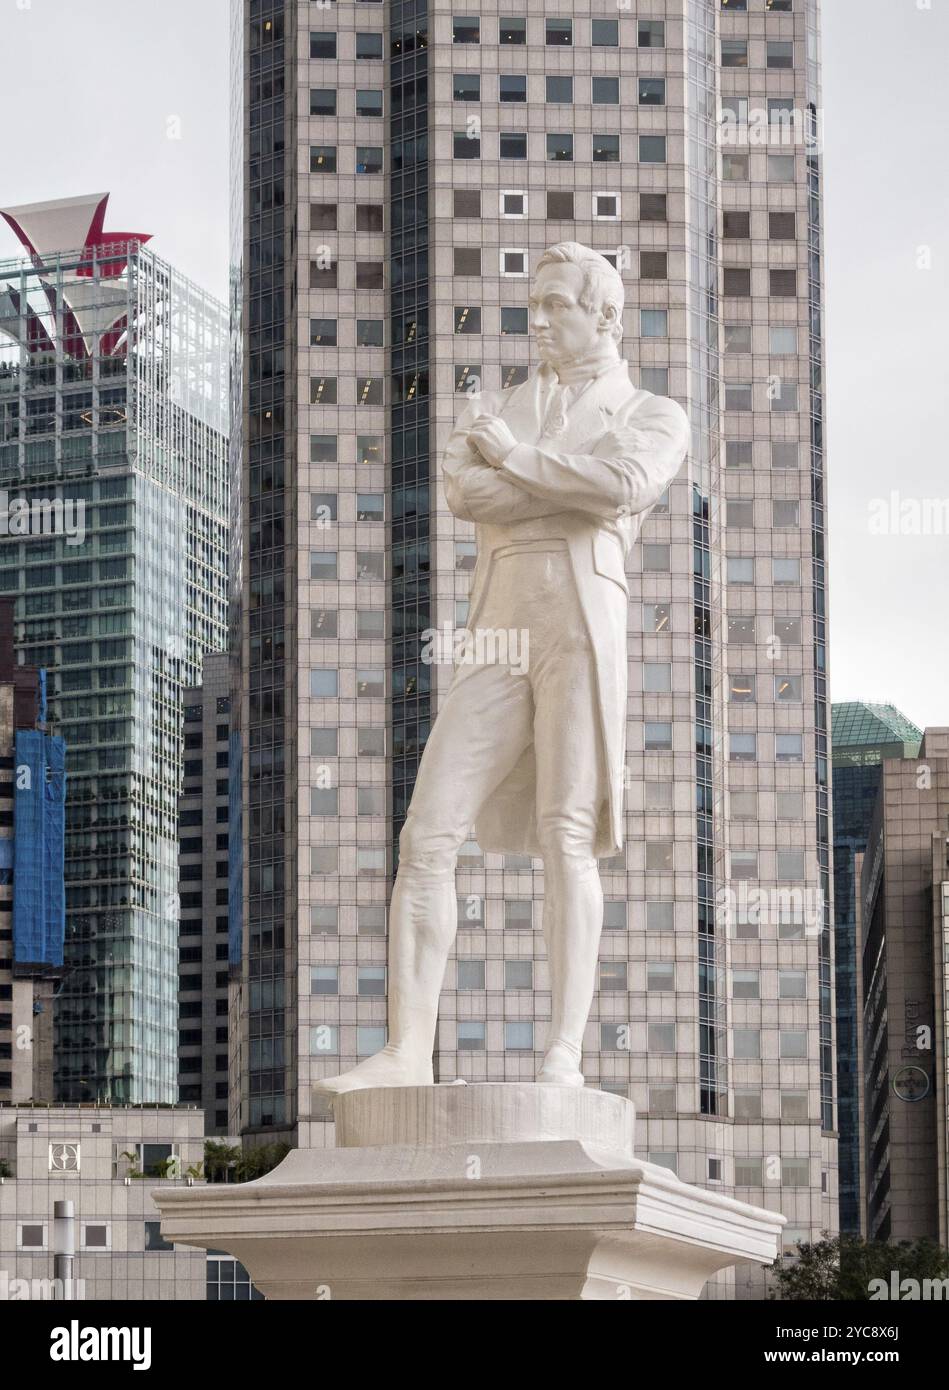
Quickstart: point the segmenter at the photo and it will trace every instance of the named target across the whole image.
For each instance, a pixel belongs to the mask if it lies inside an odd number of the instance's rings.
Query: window
[[[315,698],[335,698],[338,693],[338,671],[334,668],[318,668],[310,670],[309,691],[310,695]]]
[[[310,932],[314,935],[338,935],[338,909],[334,906],[311,906],[310,913]]]
[[[644,309],[640,313],[640,332],[642,337],[668,337],[668,310]]]
[[[769,292],[772,297],[795,297],[797,292],[797,272],[793,269],[771,269],[769,273]]]
[[[626,992],[628,987],[627,975],[628,975],[627,965],[626,961],[604,961],[599,964],[599,992]]]
[[[793,42],[789,40],[776,40],[767,42],[767,68],[788,69],[793,68]]]
[[[638,48],[651,47],[663,48],[665,44],[665,21],[641,20],[638,23]]]
[[[616,220],[620,217],[621,203],[619,194],[605,193],[593,193],[593,218],[599,220]]]
[[[736,1187],[751,1187],[756,1188],[762,1186],[762,1160],[758,1158],[736,1157],[734,1161]]]
[[[383,55],[383,44],[381,32],[356,32],[356,48],[355,55],[357,60],[381,59]]]
[[[337,345],[337,323],[336,319],[318,318],[310,318],[310,346],[328,347]]]
[[[309,264],[309,286],[310,290],[333,289],[337,288],[338,273],[337,262],[332,262],[328,265],[323,265],[318,261],[311,260]]]
[[[498,96],[500,102],[526,102],[527,96],[527,80],[525,75],[500,74]]]
[[[756,1000],[760,997],[758,972],[752,971],[733,970],[732,975],[732,994],[734,999]]]
[[[464,44],[480,44],[480,17],[463,16],[453,18],[453,43]]]
[[[729,857],[730,861],[730,876],[732,880],[754,880],[758,875],[757,851],[732,850]]]
[[[771,450],[771,465],[773,469],[799,469],[799,447],[797,443],[773,442]]]
[[[573,24],[571,19],[556,18],[546,20],[545,29],[545,41],[547,46],[570,46],[573,42]]]
[[[313,231],[337,231],[337,205],[333,203],[310,202],[309,229]]]
[[[499,44],[505,44],[522,45],[526,44],[526,18],[513,18],[507,17],[499,19]]]
[[[310,463],[337,462],[338,440],[337,435],[310,435]]]
[[[666,100],[666,83],[664,78],[640,78],[638,82],[638,105],[664,105]]]
[[[453,159],[473,159],[480,158],[480,138],[465,131],[455,131],[453,135]]]
[[[356,146],[356,174],[377,174],[383,171],[383,147]]]
[[[546,78],[546,102],[556,104],[568,104],[573,102],[573,77],[557,76],[547,76]]]
[[[484,1022],[468,1021],[460,1021],[457,1025],[457,1044],[458,1050],[485,1050],[485,1026]]]
[[[336,757],[338,753],[338,729],[332,728],[311,727],[310,750],[312,756]]]
[[[757,797],[754,791],[732,791],[729,796],[729,807],[731,816],[735,819],[746,820],[757,820]],[[754,924],[743,923],[739,920],[736,924],[736,935],[740,938],[757,938],[757,929]],[[746,929],[750,924],[754,929],[750,932]]]
[[[335,551],[311,551],[309,561],[309,576],[312,580],[325,582],[337,580],[337,556]]]
[[[774,558],[772,562],[772,582],[777,585],[799,585],[801,581],[801,563],[799,559],[787,558]]]
[[[310,404],[320,406],[327,405],[335,405],[337,401],[337,378],[311,377],[310,382]]]
[[[793,240],[796,236],[796,214],[792,212],[769,212],[769,240]]]
[[[591,46],[602,46],[617,47],[619,43],[619,25],[617,19],[593,19],[591,26]]]
[[[666,140],[665,136],[649,135],[639,135],[639,161],[645,163],[666,163]]]
[[[110,1244],[110,1230],[108,1224],[87,1224],[83,1224],[82,1246],[84,1250],[108,1249]]]
[[[791,500],[774,500],[772,504],[772,523],[774,527],[795,527],[799,525],[799,502]]]
[[[454,307],[454,333],[459,334],[480,334],[482,321],[480,307],[464,305]]]
[[[174,1251],[175,1247],[173,1242],[165,1240],[161,1233],[161,1222],[156,1220],[144,1222],[144,1250],[149,1251]]]
[[[750,239],[750,213],[746,211],[726,211],[723,216],[723,236],[727,239]]]
[[[18,1247],[24,1249],[44,1249],[46,1245],[46,1226],[41,1223],[24,1223],[19,1226],[18,1235]]]
[[[384,1047],[386,1042],[386,1030],[384,1026],[372,1025],[357,1026],[356,1033],[356,1049],[358,1058],[373,1055]]]
[[[504,988],[508,990],[533,989],[533,962],[529,960],[506,960],[504,964]]]
[[[335,59],[337,55],[337,36],[335,32],[310,32],[310,59]]]
[[[327,174],[336,172],[337,164],[336,146],[310,145],[310,174]]]
[[[663,222],[667,220],[667,194],[641,193],[640,198],[640,220]]]
[[[385,994],[385,981],[386,971],[384,966],[362,966],[357,969],[357,995],[362,996],[381,996]]]
[[[734,762],[754,762],[756,758],[756,735],[752,733],[736,733],[729,733],[729,761]]]
[[[760,1058],[760,1032],[756,1029],[735,1028],[733,1032],[734,1056],[736,1060],[754,1060]]]
[[[804,1121],[808,1120],[808,1100],[806,1091],[781,1090],[780,1112],[782,1120],[788,1120],[793,1122]]]
[[[645,844],[645,867],[648,872],[671,872],[674,868],[674,844],[672,840],[662,839],[664,840],[647,840]]]
[[[727,297],[751,297],[751,268],[725,267],[723,273],[723,294]]]
[[[721,43],[721,67],[748,67],[748,47],[747,40],[732,38],[722,38]]]
[[[368,117],[383,117],[383,93],[381,89],[365,89],[356,91],[356,115]]]
[[[795,160],[794,155],[784,155],[768,154],[767,159],[767,178],[769,182],[793,182],[795,175]]]
[[[734,354],[746,354],[752,352],[752,332],[750,324],[742,324],[726,323],[724,327],[724,352]]]
[[[753,501],[729,499],[727,503],[726,522],[727,527],[741,528],[752,527],[754,523]]]
[[[650,279],[655,280],[665,280],[667,276],[667,252],[643,251],[640,255],[640,278],[644,280]]]
[[[384,520],[384,493],[357,493],[356,500],[356,521],[363,521],[380,522]]]
[[[357,289],[381,289],[385,287],[384,274],[384,264],[381,260],[371,262],[357,262],[355,269],[355,281]],[[379,344],[381,346],[381,334]]]
[[[528,252],[523,249],[501,249],[500,254],[500,271],[503,276],[525,276],[528,272]]]
[[[457,965],[457,989],[462,990],[476,990],[480,991],[485,989],[485,960],[458,960]]]
[[[500,330],[502,335],[526,335],[529,330],[529,317],[527,308],[515,307],[502,307],[500,313]]]
[[[647,1028],[647,1050],[651,1053],[673,1053],[676,1049],[676,1025],[672,1023],[648,1023]]]
[[[480,74],[463,74],[453,74],[453,101],[480,101],[481,94],[480,83]]]
[[[310,108],[309,115],[314,116],[336,116],[336,89],[321,89],[310,89]]]
[[[774,677],[774,698],[776,702],[786,702],[799,703],[802,698],[802,677],[798,675],[782,675]],[[798,574],[800,562],[796,561],[798,568]]]
[[[532,908],[532,901],[528,899],[504,899],[504,928],[531,930],[533,921]]]
[[[645,662],[643,666],[643,689],[645,693],[669,693],[672,689],[672,669],[670,663],[655,663]]]
[[[781,1059],[807,1059],[807,1032],[794,1030],[795,1031],[781,1031],[779,1035],[779,1052]]]
[[[311,967],[311,978],[310,991],[311,995],[338,995],[338,968],[334,966]]]
[[[796,327],[772,326],[769,331],[769,350],[771,354],[776,356],[785,355],[795,355],[797,351],[797,331]]]
[[[603,77],[593,76],[592,81],[592,104],[619,104],[619,77]]]
[[[457,276],[470,276],[481,277],[481,247],[454,247],[453,252],[453,273]]]
[[[779,999],[806,999],[806,975],[805,971],[779,970],[778,974],[779,986]]]
[[[757,1119],[761,1117],[761,1090],[756,1087],[739,1087],[734,1087],[735,1107],[735,1119]]]
[[[501,131],[499,137],[499,158],[504,159],[527,159],[527,134],[520,132],[505,132]]]
[[[780,762],[799,762],[803,760],[803,738],[801,734],[783,734],[775,734],[775,761]],[[790,875],[796,877],[797,873]]]
[[[646,980],[647,990],[655,993],[659,992],[668,993],[674,992],[674,964],[670,961],[648,961],[647,966],[647,975]]]
[[[743,557],[729,556],[726,561],[727,569],[727,583],[732,584],[746,584],[750,585],[754,583],[754,561],[752,557]]]
[[[749,177],[749,164],[747,152],[743,153],[738,153],[723,151],[722,158],[722,176],[725,181],[747,181]]]
[[[546,135],[546,145],[547,159],[557,161],[573,161],[574,144],[573,135],[568,133],[558,133]]]
[[[752,410],[753,406],[752,384],[738,383],[726,383],[725,390],[725,408],[730,411],[747,412]]]
[[[356,319],[356,346],[376,346],[380,347],[384,346],[383,331],[383,319]]]
[[[593,162],[618,162],[620,157],[620,135],[606,133],[598,134],[594,133],[592,139],[592,154]]]
[[[661,543],[643,543],[642,548],[642,566],[644,572],[655,571],[670,571],[670,545]]]
[[[481,218],[481,199],[480,190],[457,189],[453,189],[453,214],[455,218]]]
[[[574,216],[574,195],[572,191],[564,192],[551,190],[547,192],[547,220],[572,220]]]

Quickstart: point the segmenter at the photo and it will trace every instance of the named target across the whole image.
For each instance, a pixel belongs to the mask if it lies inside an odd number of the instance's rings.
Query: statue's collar
[[[622,367],[628,373],[628,363],[614,355],[607,357],[601,353],[557,367],[545,363],[540,370],[544,381],[551,386],[568,386],[585,384]]]

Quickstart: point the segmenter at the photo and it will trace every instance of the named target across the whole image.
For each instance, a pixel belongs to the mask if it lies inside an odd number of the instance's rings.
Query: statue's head
[[[583,358],[606,340],[618,343],[622,336],[622,312],[625,298],[623,282],[617,271],[601,254],[576,242],[562,242],[548,249],[539,260],[530,298],[531,324],[541,356],[546,362],[557,363]]]

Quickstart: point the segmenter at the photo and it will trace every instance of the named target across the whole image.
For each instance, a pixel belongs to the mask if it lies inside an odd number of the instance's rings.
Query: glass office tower
[[[527,5],[415,0],[314,5],[294,0],[245,0],[235,5],[236,92],[243,106],[241,226],[244,426],[241,617],[244,853],[242,1126],[332,1143],[330,1115],[310,1097],[312,1081],[368,1055],[385,1042],[386,913],[401,825],[426,737],[452,672],[423,658],[424,633],[464,626],[475,536],[444,505],[440,453],[469,392],[520,384],[534,365],[526,309],[530,272],[546,245],[576,239],[612,258],[627,283],[624,350],[634,381],[682,402],[694,426],[691,460],[650,518],[630,563],[627,849],[601,866],[607,898],[599,990],[583,1056],[588,1082],[630,1096],[641,1114],[640,1150],[682,1175],[787,1213],[790,1240],[836,1226],[824,490],[821,180],[818,18],[816,0],[645,0],[628,7],[602,0]],[[436,1057],[439,1079],[512,1080],[534,1077],[550,1007],[539,927],[544,876],[532,860],[484,854],[472,839],[459,858],[459,940],[445,981]]]
[[[227,321],[224,307],[144,247],[145,235],[104,231],[106,194],[3,210],[29,256],[0,266],[0,482],[10,514],[0,539],[0,590],[15,597],[18,658],[49,671],[49,726],[69,747],[66,843],[67,918],[64,981],[57,1000],[57,1097],[66,1101],[173,1102],[177,1096],[178,885],[178,799],[181,789],[183,688],[198,683],[202,652],[225,647],[227,527]],[[30,503],[30,523],[12,523],[22,501]]]

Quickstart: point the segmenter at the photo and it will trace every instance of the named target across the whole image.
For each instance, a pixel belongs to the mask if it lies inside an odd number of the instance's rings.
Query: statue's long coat
[[[496,550],[520,539],[563,537],[567,543],[579,599],[595,655],[601,732],[607,773],[595,852],[601,858],[621,849],[627,697],[627,611],[629,594],[624,562],[646,516],[679,471],[689,446],[689,421],[679,404],[632,386],[625,360],[596,379],[567,413],[567,429],[555,438],[543,434],[545,415],[557,378],[545,365],[519,387],[475,396],[461,413],[446,450],[443,473],[447,503],[456,516],[476,523],[478,558],[471,589],[468,628],[474,630]],[[533,744],[480,810],[475,829],[479,845],[487,851],[538,854],[535,795],[536,771]],[[478,415],[500,415],[519,443],[499,468],[493,468],[467,446],[466,436]]]

